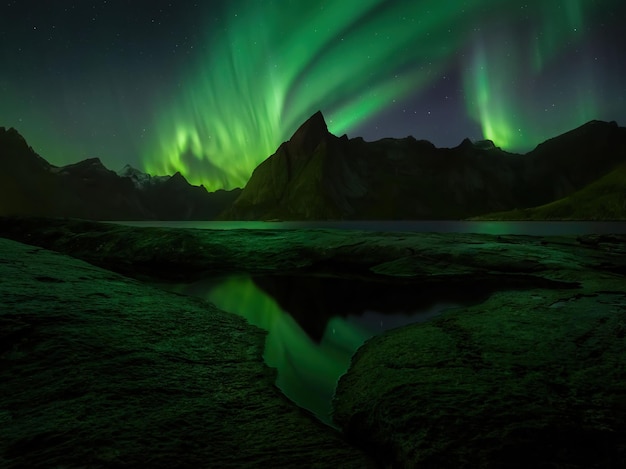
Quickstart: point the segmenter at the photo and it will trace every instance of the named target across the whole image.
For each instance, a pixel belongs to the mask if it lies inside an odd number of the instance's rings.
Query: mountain
[[[568,196],[542,206],[495,213],[476,217],[477,220],[626,220],[626,164],[622,164],[616,169],[581,189]]]
[[[152,177],[153,183],[141,189],[142,199],[146,206],[150,207],[156,219],[163,220],[213,220],[240,195],[242,189],[235,189],[230,191],[220,190],[210,193],[202,186],[191,186],[180,173],[176,172],[173,176],[158,180]]]
[[[178,173],[171,177],[153,177],[128,166],[118,174],[106,168],[97,157],[61,167],[53,166],[35,152],[15,129],[0,127],[0,215],[31,215],[80,218],[98,220],[210,220],[232,203],[239,194],[239,190],[208,193],[204,187],[191,185]]]
[[[138,189],[145,189],[152,186],[157,185],[162,182],[166,181],[171,176],[153,176],[149,174],[143,172],[127,164],[119,171],[117,172],[117,176],[130,178],[134,186]]]
[[[52,167],[29,147],[21,135],[13,128],[8,129],[0,128],[0,191],[2,195],[0,199],[0,213],[4,214],[13,211],[20,213],[29,212],[40,206],[44,205],[45,200],[38,196],[37,187],[46,188],[53,178],[50,173]]]
[[[275,153],[257,167],[243,190],[208,192],[203,186],[191,186],[181,174],[153,177],[127,165],[118,174],[108,169],[96,157],[62,167],[54,166],[35,153],[16,130],[0,127],[0,215],[35,215],[105,220],[210,220],[215,218],[249,220],[399,219],[462,219],[484,215],[529,218],[623,218],[624,172],[620,165],[626,164],[626,130],[613,122],[592,121],[543,143],[525,155],[508,153],[487,140],[475,142],[466,139],[455,148],[437,148],[432,143],[411,137],[367,142],[360,138],[337,137],[329,132],[322,113],[317,112],[301,125],[289,141],[282,143]],[[542,207],[533,212],[529,207]]]
[[[609,173],[626,161],[626,128],[620,127],[614,122],[591,121],[579,127],[542,143],[526,155],[525,178],[528,182],[527,189],[530,193],[529,199],[525,204],[517,207],[531,207],[548,203],[570,195]],[[541,190],[535,191],[536,185]]]
[[[220,216],[225,219],[274,219],[297,220],[328,219],[462,219],[483,214],[541,205],[568,195],[610,172],[626,159],[626,129],[618,127],[616,123],[593,121],[541,144],[525,155],[507,153],[489,141],[471,142],[468,138],[455,148],[436,148],[432,143],[412,137],[365,142],[362,138],[337,137],[329,133],[322,114],[318,111],[300,127],[290,140],[281,144],[277,151],[255,169],[250,180],[234,204]]]

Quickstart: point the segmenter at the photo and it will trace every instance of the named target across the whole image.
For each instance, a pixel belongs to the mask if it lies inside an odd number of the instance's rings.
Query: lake
[[[278,229],[333,229],[388,232],[429,232],[452,233],[477,233],[499,235],[534,235],[539,236],[626,233],[626,222],[555,221],[541,222],[513,221],[454,221],[444,220],[442,221],[332,221],[286,222],[232,221],[147,221],[115,222],[124,225],[144,227],[161,227],[218,230],[249,229],[257,230]]]
[[[347,371],[352,355],[368,338],[392,328],[432,319],[445,310],[482,301],[489,292],[460,292],[455,295],[445,291],[422,291],[419,286],[399,283],[383,285],[370,282],[334,278],[277,276],[257,278],[241,276],[217,279],[213,278],[189,284],[160,286],[180,293],[201,297],[215,304],[218,308],[243,316],[251,323],[268,331],[264,355],[265,362],[278,370],[277,385],[295,403],[313,413],[322,421],[331,425],[331,401],[339,377]],[[626,222],[544,222],[402,221],[257,222],[239,221],[155,222],[120,222],[130,226],[185,228],[213,230],[233,230],[330,229],[395,232],[477,233],[499,235],[568,235],[626,233]]]
[[[268,331],[263,357],[268,365],[278,370],[277,385],[285,395],[301,407],[309,410],[325,423],[331,425],[332,399],[339,377],[347,371],[352,356],[367,339],[390,329],[434,318],[445,310],[482,301],[489,292],[476,290],[451,292],[431,286],[426,288],[410,281],[381,282],[313,276],[271,276],[254,278],[246,276],[232,276],[220,279],[212,278],[188,284],[160,286],[178,293],[200,297],[214,304],[219,308],[245,317],[250,323]]]

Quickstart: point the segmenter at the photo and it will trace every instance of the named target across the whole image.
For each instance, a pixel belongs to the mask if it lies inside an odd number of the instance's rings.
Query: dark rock
[[[265,334],[239,317],[219,310],[204,301],[162,291],[56,253],[0,238],[0,394],[0,467],[140,467],[165,468],[214,467],[371,467],[371,463],[363,453],[345,443],[337,432],[322,424],[287,400],[274,386],[275,372],[262,363]]]
[[[350,371],[341,379],[335,398],[335,420],[352,442],[375,456],[383,467],[624,467],[626,460],[626,369],[622,361],[626,350],[626,235],[600,235],[545,237],[463,234],[379,233],[332,230],[183,230],[138,228],[82,221],[0,218],[0,235],[56,250],[126,274],[142,278],[186,280],[225,273],[272,274],[302,274],[422,285],[423,291],[445,287],[491,294],[476,304],[448,312],[433,321],[392,330],[367,342],[355,355]],[[1,257],[3,311],[0,393],[6,401],[1,439],[11,459],[30,448],[34,458],[60,457],[58,448],[75,448],[68,437],[79,431],[77,458],[116,458],[116,449],[101,442],[114,438],[130,445],[138,427],[148,436],[142,449],[163,443],[163,466],[181,454],[192,464],[203,450],[194,429],[212,428],[210,441],[242,437],[234,428],[253,437],[246,448],[262,448],[261,435],[273,428],[300,436],[301,429],[267,420],[267,431],[245,419],[255,411],[252,396],[239,399],[219,382],[248,375],[247,370],[213,379],[205,367],[224,370],[202,354],[207,350],[236,354],[252,329],[243,323],[235,336],[228,317],[218,312],[199,302],[146,289],[140,284],[91,267],[36,248],[7,244],[7,254]],[[129,402],[133,425],[119,426],[87,413],[86,409],[111,410],[110,398],[101,404],[98,396],[123,396],[113,406],[111,422],[123,421],[119,402]],[[232,385],[266,396],[261,384],[238,381]],[[307,300],[313,302],[314,294],[338,293],[324,284],[309,290]],[[245,352],[258,357],[262,334]],[[291,449],[277,456],[278,464],[290,455],[310,454]],[[130,448],[122,453],[132,463],[139,457]],[[285,285],[269,284],[267,290],[285,290]],[[288,291],[283,291],[281,302],[289,306]],[[230,424],[215,427],[215,416]],[[338,306],[356,307],[359,303],[346,301]],[[220,455],[215,465],[232,461]],[[178,438],[191,441],[191,452]],[[315,457],[326,458],[326,445]],[[256,375],[265,387],[268,376]],[[170,420],[158,420],[153,409]],[[83,448],[100,448],[88,455]],[[153,396],[144,402],[137,396]],[[242,407],[244,416],[233,412]]]
[[[251,275],[281,274],[330,275],[337,277],[383,280],[398,278],[428,282],[481,282],[492,290],[527,285],[556,288],[577,286],[576,281],[562,280],[560,272],[576,266],[587,269],[587,261],[595,268],[601,265],[626,265],[626,257],[602,255],[603,263],[597,265],[593,244],[582,246],[575,236],[537,239],[529,236],[498,236],[474,234],[402,233],[385,233],[330,230],[193,230],[162,228],[143,228],[78,220],[0,217],[0,236],[68,254],[86,261],[130,276],[189,281],[205,276],[244,272]],[[618,241],[623,235],[615,235]],[[583,247],[592,249],[588,253]]]
[[[626,239],[612,236],[586,243],[580,258],[559,265],[557,276],[562,279],[580,281],[580,288],[571,292],[541,288],[523,293],[504,291],[493,295],[483,303],[451,312],[426,324],[419,324],[395,330],[370,340],[354,355],[349,372],[341,378],[335,397],[335,420],[352,440],[375,452],[380,463],[389,467],[518,467],[617,468],[626,466],[626,368],[621,364],[626,350],[625,328],[626,320],[626,271],[607,261],[612,257],[623,267],[626,256]],[[546,261],[555,254],[552,243],[547,242]]]

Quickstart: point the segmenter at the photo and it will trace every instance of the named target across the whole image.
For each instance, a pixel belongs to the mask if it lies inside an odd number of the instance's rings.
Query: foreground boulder
[[[393,467],[421,468],[460,467],[489,467],[626,468],[626,284],[623,266],[612,273],[595,271],[591,264],[601,267],[609,258],[625,260],[626,244],[623,238],[590,237],[584,241],[599,248],[594,256],[584,250],[557,274],[563,279],[580,282],[580,288],[570,291],[537,288],[527,292],[507,291],[495,293],[482,304],[452,312],[428,323],[408,326],[371,339],[354,355],[349,372],[341,378],[335,397],[335,420],[351,439],[370,451],[375,450],[378,460]]]
[[[56,253],[0,238],[0,466],[4,468],[83,467],[148,467],[152,468],[201,467],[368,467],[371,463],[361,452],[347,445],[335,431],[319,423],[285,398],[274,386],[275,373],[262,362],[265,333],[239,317],[221,311],[203,301],[160,291],[113,273]]]

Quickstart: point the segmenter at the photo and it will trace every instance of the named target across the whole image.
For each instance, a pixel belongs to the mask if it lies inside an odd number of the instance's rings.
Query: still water
[[[277,384],[290,399],[300,406],[311,411],[322,421],[331,424],[332,397],[339,377],[347,371],[352,355],[367,339],[388,329],[431,319],[447,309],[483,301],[489,292],[456,292],[452,298],[449,291],[422,290],[416,285],[391,284],[313,277],[274,277],[255,278],[239,276],[166,287],[180,293],[202,297],[222,309],[245,317],[251,323],[268,331],[264,355],[266,363],[278,370]],[[614,233],[626,233],[626,222],[514,222],[428,221],[272,222],[221,221],[156,222],[121,222],[130,226],[185,228],[223,230],[248,229],[331,229],[396,232],[478,233],[500,235],[570,235]]]
[[[241,229],[332,229],[392,232],[428,232],[451,233],[475,233],[501,235],[532,235],[541,236],[570,234],[574,235],[591,234],[626,233],[626,222],[551,221],[545,222],[509,221],[444,221],[323,221],[301,222],[270,222],[248,221],[154,221],[120,222],[116,223],[132,226],[186,228],[222,230]]]
[[[278,370],[277,385],[289,398],[301,407],[309,410],[325,423],[331,424],[331,402],[339,377],[346,372],[355,351],[369,338],[386,330],[412,323],[425,321],[438,315],[444,310],[464,304],[475,303],[484,299],[484,292],[448,292],[409,283],[385,283],[369,281],[307,276],[277,276],[256,278],[238,276],[219,279],[210,279],[188,284],[166,287],[179,293],[201,297],[215,304],[218,308],[243,316],[251,323],[267,331],[264,358],[268,365]]]

